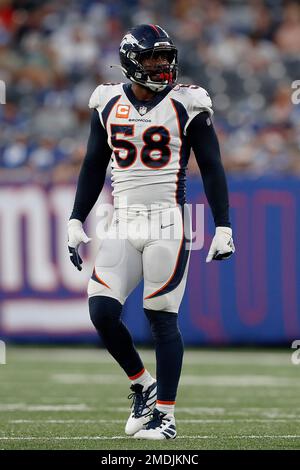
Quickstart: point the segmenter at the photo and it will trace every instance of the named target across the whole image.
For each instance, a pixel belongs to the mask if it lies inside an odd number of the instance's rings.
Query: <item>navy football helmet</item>
[[[133,82],[137,83],[150,89],[156,92],[162,91],[168,86],[176,83],[178,71],[178,54],[177,49],[167,32],[157,25],[147,24],[143,24],[131,28],[122,39],[119,50],[121,66],[124,75]],[[164,58],[163,62],[154,66],[143,66],[143,60],[154,58],[160,56]]]

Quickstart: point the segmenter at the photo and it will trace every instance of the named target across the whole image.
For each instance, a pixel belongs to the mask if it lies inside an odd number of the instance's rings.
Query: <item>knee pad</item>
[[[170,341],[176,338],[181,335],[178,325],[178,314],[163,311],[159,311],[144,309],[144,311],[149,321],[154,341],[157,343],[165,343]]]
[[[90,317],[92,322],[96,329],[100,331],[109,327],[113,327],[120,322],[121,315],[122,309],[122,304],[114,298],[103,296],[94,296],[89,298],[89,307]]]

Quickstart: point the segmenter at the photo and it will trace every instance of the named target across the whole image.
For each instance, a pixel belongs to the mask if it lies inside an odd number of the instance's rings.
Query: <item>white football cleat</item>
[[[163,413],[155,408],[153,412],[152,419],[139,431],[134,435],[134,438],[139,439],[156,440],[173,439],[177,436],[176,430],[175,419],[173,415]]]
[[[136,384],[131,386],[132,393],[128,396],[129,399],[133,399],[130,416],[129,417],[125,427],[125,433],[128,435],[133,435],[137,432],[142,429],[145,424],[148,423],[151,418],[152,412],[154,408],[156,403],[157,393],[157,386],[156,381],[145,390],[141,384]]]

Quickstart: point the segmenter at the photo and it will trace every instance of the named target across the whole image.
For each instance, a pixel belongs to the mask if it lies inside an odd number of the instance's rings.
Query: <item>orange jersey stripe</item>
[[[174,110],[176,117],[177,124],[178,128],[178,132],[180,139],[180,143],[179,156],[180,154],[179,163],[179,168],[176,174],[175,189],[175,201],[177,205],[178,203],[178,197],[177,199],[178,192],[178,188],[179,174],[181,167],[180,163],[182,150],[183,141],[182,140],[182,132],[180,124],[180,122],[178,114],[176,107],[175,107],[172,99],[170,100]]]
[[[184,240],[184,233],[183,220],[182,223],[182,236],[180,244],[174,269],[172,274],[168,281],[160,288],[151,294],[150,294],[144,298],[147,299],[151,298],[157,294],[157,293],[161,292],[164,288],[168,286],[172,280],[174,276],[175,275],[179,260],[180,254]]]
[[[110,289],[110,287],[100,278],[96,272],[95,267],[94,270],[94,274],[98,281],[103,285]]]

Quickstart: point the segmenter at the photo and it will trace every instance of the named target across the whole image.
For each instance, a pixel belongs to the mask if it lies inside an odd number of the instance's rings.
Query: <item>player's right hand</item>
[[[82,222],[76,219],[71,219],[68,223],[68,248],[70,256],[70,260],[79,271],[83,270],[81,266],[83,262],[78,252],[78,249],[81,242],[88,243],[91,239],[86,234],[82,226]]]

